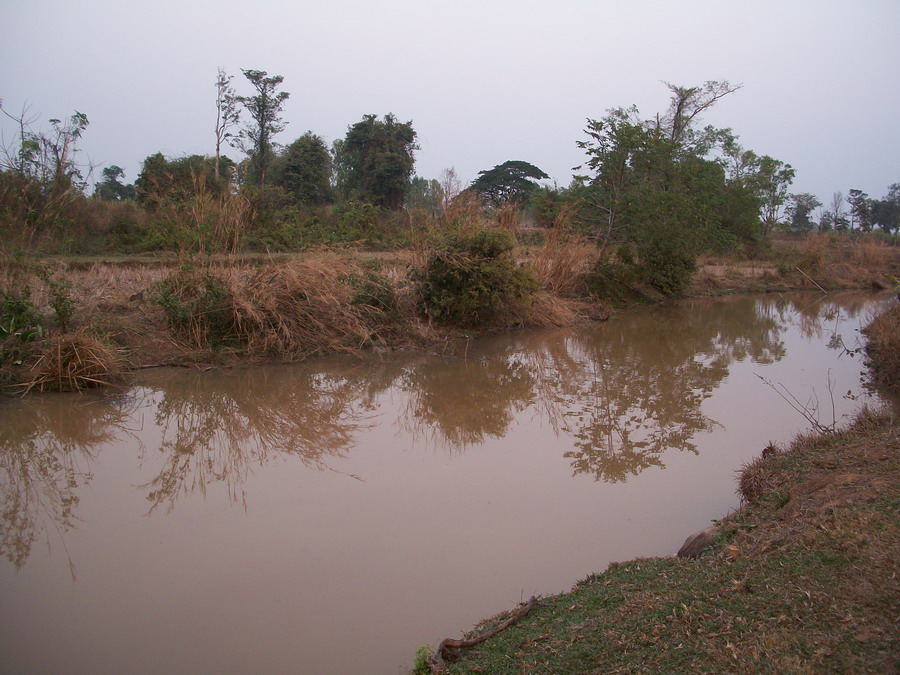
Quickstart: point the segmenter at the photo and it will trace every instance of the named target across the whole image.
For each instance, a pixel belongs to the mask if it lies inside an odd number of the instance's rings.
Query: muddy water
[[[881,300],[863,296],[735,298],[658,307],[580,329],[516,333],[463,344],[451,355],[389,354],[321,359],[298,365],[197,373],[180,370],[147,372],[130,391],[100,396],[44,396],[0,403],[0,479],[2,550],[0,565],[0,669],[6,672],[397,673],[410,664],[417,647],[463,632],[480,619],[534,594],[559,592],[612,561],[673,553],[687,535],[737,507],[734,473],[770,440],[784,440],[810,425],[783,397],[825,426],[851,412],[869,397],[860,380],[859,331]]]

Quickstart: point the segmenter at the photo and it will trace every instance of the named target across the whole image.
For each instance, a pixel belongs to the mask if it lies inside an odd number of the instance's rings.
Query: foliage
[[[816,209],[822,206],[822,203],[813,195],[809,193],[799,193],[790,195],[788,200],[787,213],[792,227],[802,231],[808,231],[816,228],[816,223],[812,220],[811,216]]]
[[[786,182],[794,170],[772,158],[760,157],[739,147],[730,131],[712,127],[698,128],[699,116],[724,96],[738,89],[728,83],[708,82],[701,87],[686,88],[669,85],[672,97],[667,114],[642,121],[636,107],[611,109],[601,120],[588,120],[587,139],[577,143],[589,155],[586,164],[592,175],[582,176],[570,192],[577,198],[580,219],[591,223],[602,254],[624,243],[636,254],[635,267],[647,283],[668,295],[683,292],[696,266],[696,258],[701,252],[723,250],[737,243],[757,247],[766,226],[760,226],[760,207],[772,222],[786,194]],[[719,148],[720,156],[710,154]]]
[[[349,128],[345,138],[334,142],[334,155],[337,189],[343,199],[357,199],[395,210],[401,208],[409,186],[414,166],[414,151],[418,149],[416,142],[416,134],[411,121],[400,124],[392,114],[386,114],[381,121],[374,115],[365,115],[362,120]]]
[[[470,234],[462,234],[449,237],[446,243],[432,252],[423,268],[415,276],[425,315],[441,323],[465,326],[493,324],[521,312],[527,307],[531,294],[537,290],[537,282],[531,269],[517,265],[511,254],[515,244],[513,236],[506,231],[483,229]]]
[[[478,178],[467,188],[477,194],[486,202],[496,207],[509,202],[523,203],[527,201],[530,196],[539,186],[535,181],[550,178],[547,174],[535,166],[527,162],[518,160],[510,160],[489,170],[479,171]]]
[[[106,201],[121,201],[135,199],[136,195],[135,189],[133,185],[125,185],[119,179],[124,177],[124,170],[120,167],[116,165],[112,165],[101,170],[105,180],[95,184],[94,197]]]
[[[283,81],[283,75],[269,77],[266,71],[242,69],[244,76],[250,81],[257,93],[252,96],[238,96],[234,99],[245,107],[251,119],[240,132],[238,143],[241,148],[249,157],[253,176],[261,189],[265,186],[267,170],[274,156],[274,144],[272,137],[283,131],[285,124],[281,117],[283,105],[290,95],[288,92],[278,92],[277,88]]]
[[[221,150],[222,144],[234,136],[229,130],[240,122],[240,110],[237,106],[238,99],[231,83],[233,76],[227,75],[221,66],[218,70],[216,82],[216,122],[215,129],[216,145],[214,165],[214,177],[218,180],[220,176]]]
[[[31,247],[42,237],[54,235],[71,223],[71,211],[76,209],[85,185],[84,168],[77,160],[77,144],[89,124],[87,116],[77,111],[65,122],[55,118],[49,120],[51,127],[50,131],[36,130],[32,126],[38,116],[30,116],[26,105],[19,115],[9,113],[0,103],[0,111],[14,122],[17,128],[17,135],[10,145],[0,148],[0,217],[9,224],[9,229],[0,247],[15,245]]]
[[[199,270],[186,266],[155,285],[150,299],[162,308],[169,327],[180,338],[192,344],[200,346],[220,344],[229,337],[234,329],[231,312],[233,301],[228,289],[219,277],[210,270]]]
[[[230,176],[233,164],[227,157],[222,158],[220,170],[221,177],[217,180],[215,176],[214,158],[198,155],[194,155],[169,159],[159,152],[147,157],[143,162],[141,172],[135,182],[136,197],[140,204],[151,210],[167,208],[179,208],[188,204],[198,193],[210,191],[220,195],[229,191]]]
[[[882,200],[872,200],[871,209],[872,221],[883,229],[885,233],[896,232],[900,227],[900,183],[895,183],[889,186],[887,195]]]
[[[332,165],[331,154],[322,138],[309,131],[285,148],[285,151],[273,160],[270,169],[271,185],[282,187],[290,196],[293,203],[304,205],[321,205],[331,202],[333,198],[331,185],[332,173]]]

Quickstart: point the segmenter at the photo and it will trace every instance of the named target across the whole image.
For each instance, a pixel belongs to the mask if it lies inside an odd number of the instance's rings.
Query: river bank
[[[567,593],[541,599],[525,618],[486,642],[462,651],[458,663],[434,662],[435,670],[446,673],[727,672],[892,672],[897,669],[900,640],[896,619],[900,610],[900,585],[896,564],[900,551],[900,480],[900,425],[893,413],[863,410],[851,425],[834,433],[798,436],[787,448],[772,446],[743,470],[739,487],[745,506],[722,524],[722,536],[697,560],[674,557],[634,560],[610,565],[606,571],[588,576]],[[504,613],[480,624],[471,635],[483,633],[509,617]],[[421,651],[417,668],[426,670],[425,651]]]
[[[664,295],[596,266],[596,250],[585,243],[549,241],[544,246],[516,249],[516,263],[533,271],[534,285],[509,298],[504,287],[491,281],[476,289],[490,301],[491,317],[477,314],[464,325],[438,320],[422,308],[422,275],[429,253],[418,249],[376,253],[357,250],[326,250],[286,256],[120,259],[8,259],[0,270],[4,299],[0,335],[0,384],[8,391],[80,388],[122,380],[134,369],[165,365],[205,368],[268,360],[295,361],[317,354],[368,349],[424,348],[441,351],[456,340],[498,330],[527,327],[560,327],[609,318],[611,311],[666,300]],[[889,288],[900,274],[900,249],[869,242],[811,236],[801,241],[779,241],[764,260],[703,258],[686,294],[695,297],[751,292]],[[461,293],[450,288],[438,299],[446,305],[448,293]]]

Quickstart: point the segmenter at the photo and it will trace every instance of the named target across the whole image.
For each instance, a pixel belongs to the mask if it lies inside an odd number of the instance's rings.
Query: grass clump
[[[510,232],[494,229],[480,229],[470,233],[462,233],[450,237],[445,244],[432,251],[423,267],[414,277],[417,282],[422,308],[426,316],[442,324],[464,326],[498,325],[523,316],[527,311],[531,295],[538,289],[538,283],[530,267],[518,266],[512,254],[516,241]]]
[[[542,600],[521,623],[464,652],[459,662],[440,666],[444,673],[731,672],[895,672],[900,664],[900,637],[895,620],[900,612],[900,582],[895,569],[900,550],[900,425],[890,413],[864,410],[853,424],[833,435],[800,438],[787,449],[771,448],[755,465],[756,478],[746,484],[749,504],[725,522],[723,535],[710,553],[694,561],[677,557],[635,560],[611,565],[605,572],[587,577],[569,592]],[[504,620],[502,615],[487,621],[473,632],[481,633]]]
[[[40,354],[31,369],[31,380],[24,384],[26,392],[35,389],[39,391],[77,391],[88,388],[111,384],[121,378],[125,370],[126,361],[120,350],[110,346],[85,328],[73,333],[66,333],[49,337],[41,346]]]

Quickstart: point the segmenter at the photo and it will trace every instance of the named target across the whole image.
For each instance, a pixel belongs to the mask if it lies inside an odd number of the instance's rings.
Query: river
[[[830,427],[876,396],[864,385],[860,330],[887,298],[878,295],[801,295],[680,301],[620,315],[605,323],[569,329],[505,333],[458,344],[444,353],[396,352],[319,358],[298,364],[239,368],[201,373],[182,369],[145,370],[128,389],[90,394],[42,395],[0,402],[0,608],[0,671],[20,673],[400,673],[411,664],[417,647],[459,635],[481,619],[536,594],[558,593],[613,561],[674,553],[686,536],[738,507],[735,473],[770,441],[785,442],[814,423]]]

